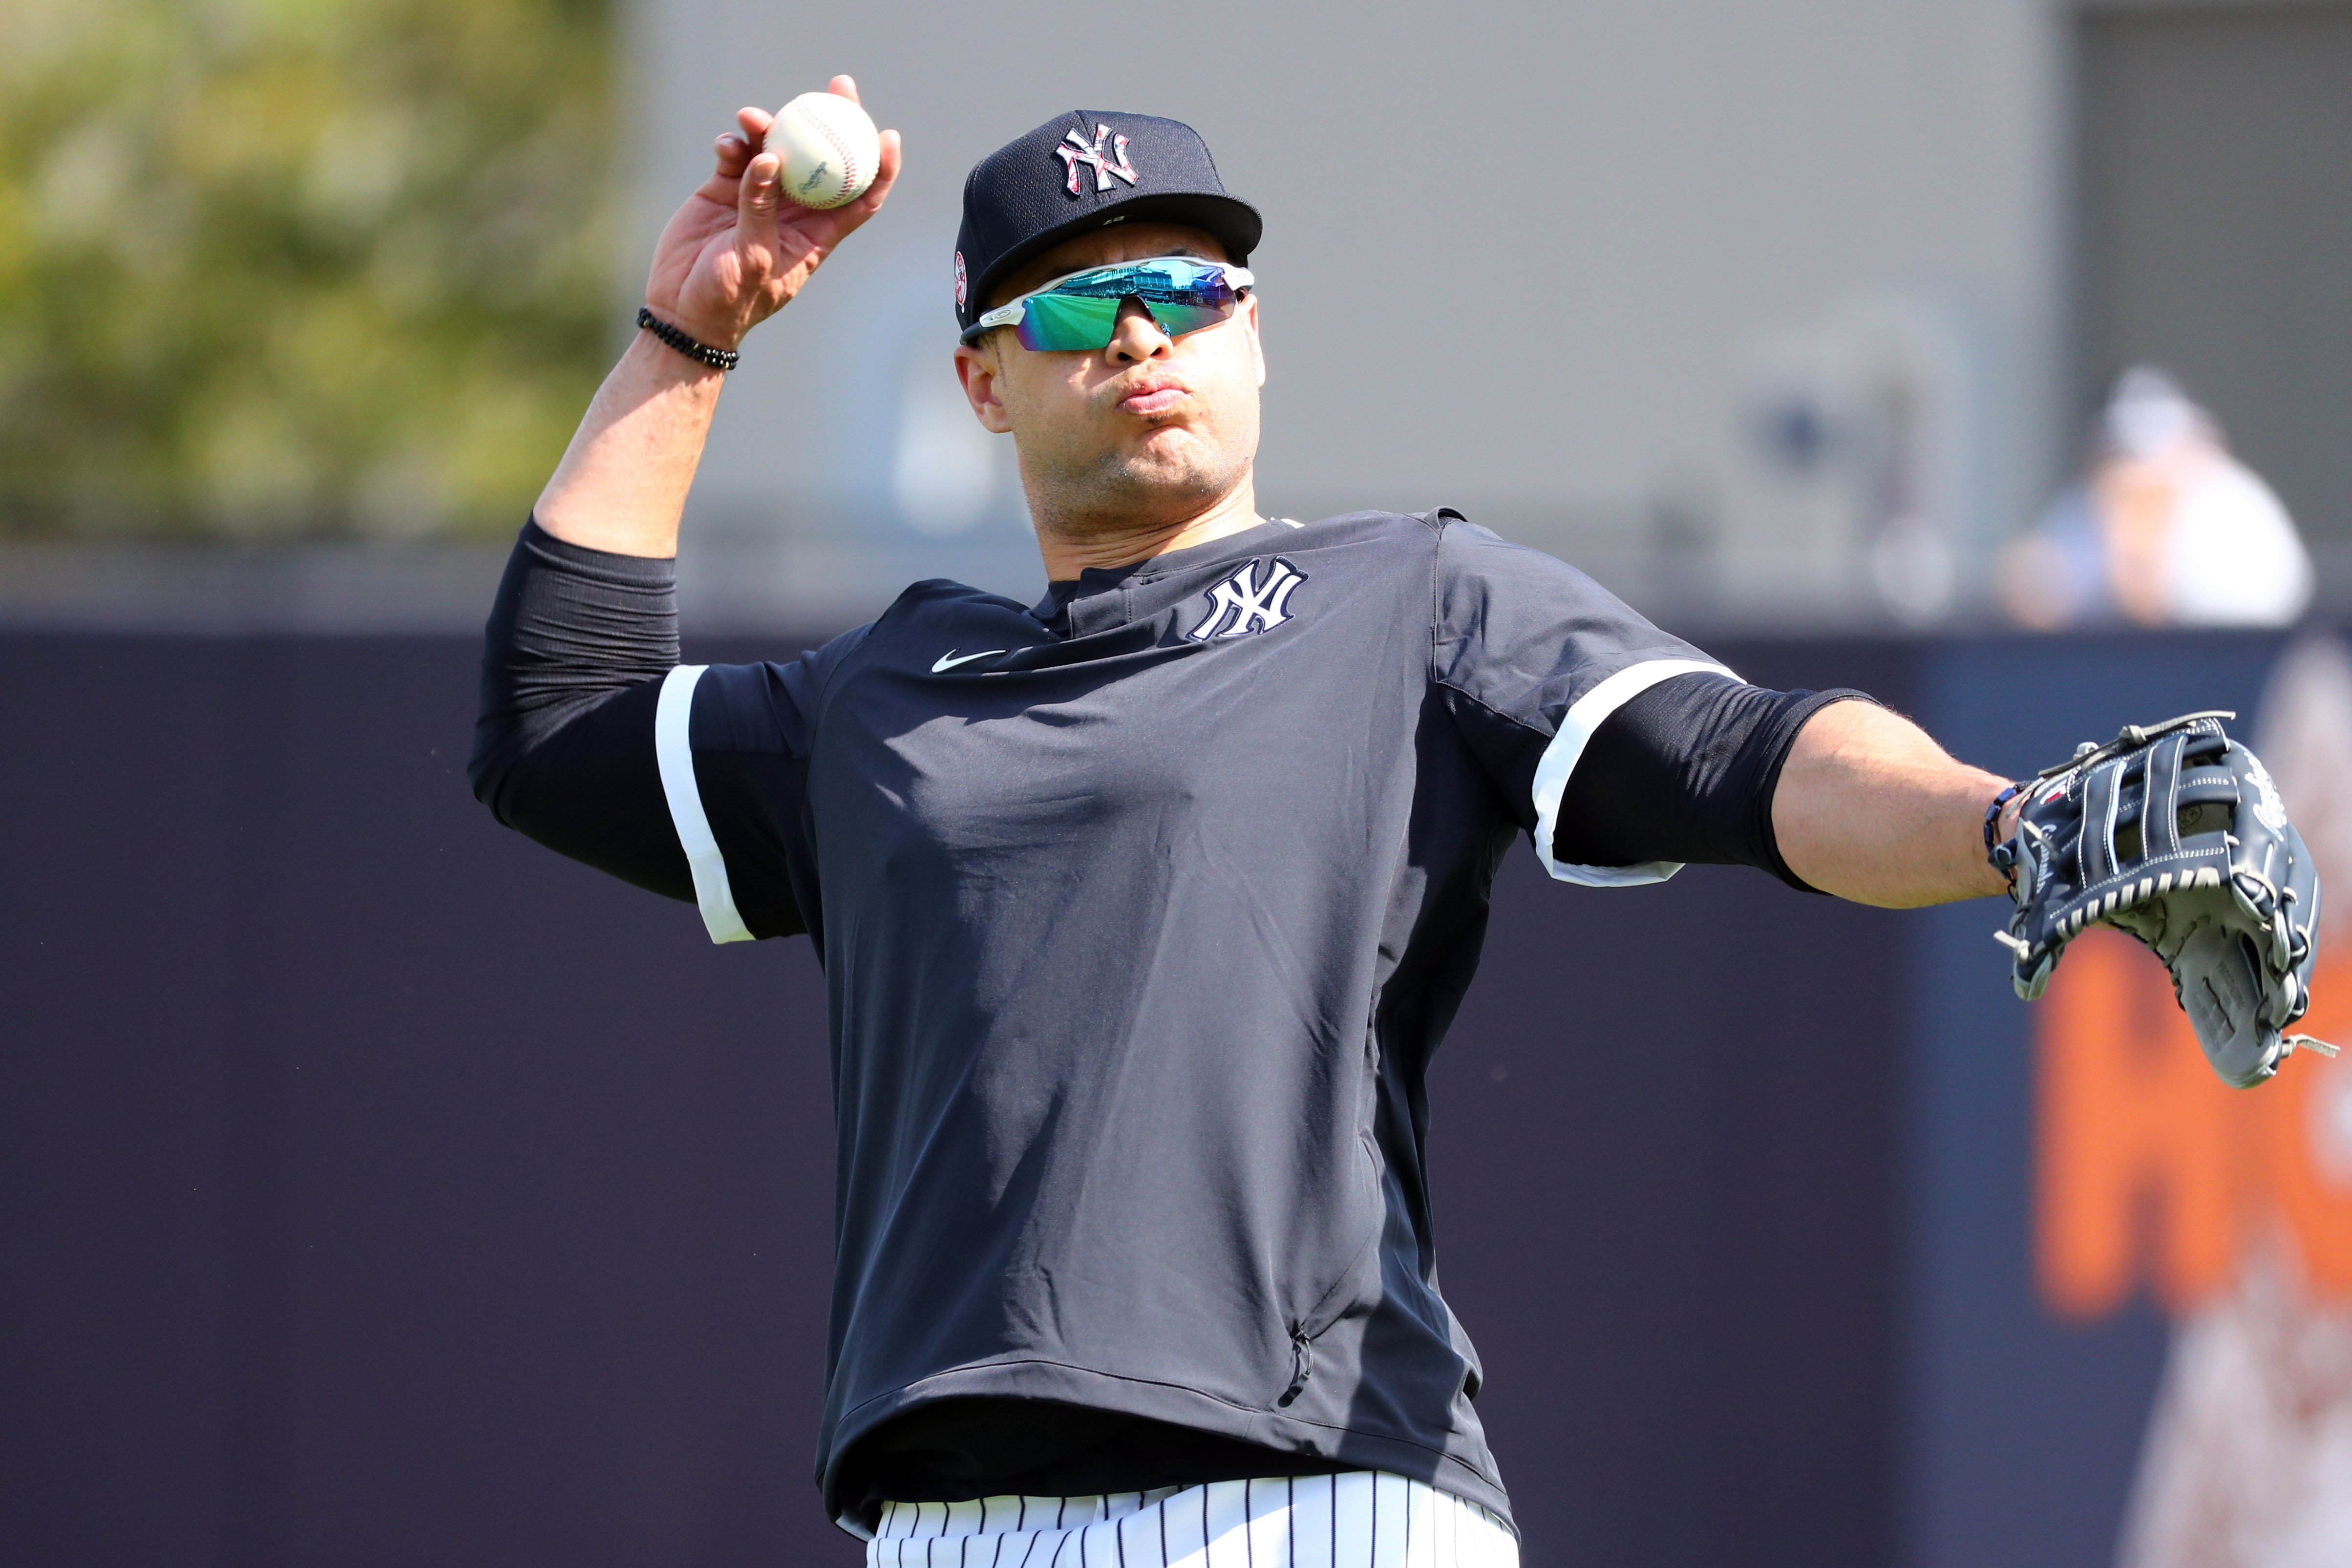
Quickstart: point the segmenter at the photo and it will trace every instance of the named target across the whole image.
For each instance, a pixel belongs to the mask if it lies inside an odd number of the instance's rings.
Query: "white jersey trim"
[[[656,756],[665,795],[692,875],[698,908],[711,940],[716,943],[753,940],[734,903],[726,867],[700,800],[690,743],[689,728],[694,689],[707,666],[674,667],[665,678],[658,700],[655,726]]]
[[[1664,881],[1682,868],[1682,862],[1655,861],[1620,868],[1560,864],[1554,856],[1559,814],[1567,785],[1592,734],[1608,717],[1633,697],[1662,681],[1688,673],[1714,673],[1738,679],[1731,669],[1709,661],[1673,658],[1643,661],[1621,669],[1601,681],[1570,706],[1537,766],[1532,798],[1538,817],[1534,846],[1546,871],[1556,879],[1593,887],[1636,886]]]
[[[869,1568],[975,1568],[982,1564],[1114,1568],[1518,1568],[1518,1542],[1494,1512],[1419,1480],[1390,1472],[1355,1471],[1334,1475],[1225,1481],[1103,1496],[1062,1498],[1004,1496],[950,1503],[886,1503],[866,1554]]]

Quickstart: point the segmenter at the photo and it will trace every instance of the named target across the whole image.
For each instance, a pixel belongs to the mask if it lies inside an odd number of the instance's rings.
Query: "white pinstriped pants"
[[[1047,1498],[999,1497],[953,1503],[887,1503],[867,1553],[868,1568],[1518,1568],[1517,1539],[1492,1511],[1413,1479],[1389,1472],[1356,1471],[1335,1476],[1229,1481],[1095,1497]]]

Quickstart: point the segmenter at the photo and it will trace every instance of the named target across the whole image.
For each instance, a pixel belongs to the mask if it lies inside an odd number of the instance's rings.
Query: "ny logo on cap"
[[[1267,631],[1291,619],[1286,605],[1294,591],[1307,577],[1286,559],[1276,557],[1247,563],[1206,592],[1207,608],[1203,618],[1184,635],[1190,640],[1201,642]]]
[[[1095,170],[1097,192],[1111,190],[1114,174],[1132,186],[1138,183],[1138,173],[1127,158],[1128,139],[1122,134],[1114,134],[1107,124],[1100,124],[1091,143],[1077,129],[1067,132],[1065,144],[1055,146],[1053,151],[1064,161],[1067,174],[1067,191],[1074,195],[1081,194],[1081,165],[1089,165]],[[1112,143],[1112,155],[1107,158],[1103,151],[1106,138]]]

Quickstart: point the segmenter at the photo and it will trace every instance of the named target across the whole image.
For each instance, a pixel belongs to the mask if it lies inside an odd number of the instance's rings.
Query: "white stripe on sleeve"
[[[658,699],[655,731],[657,762],[664,791],[678,837],[688,861],[699,910],[712,941],[719,943],[753,940],[735,906],[725,864],[699,798],[689,737],[689,723],[695,686],[707,667],[680,665],[672,668],[665,679]]]
[[[1738,679],[1731,670],[1716,663],[1689,659],[1654,659],[1630,666],[1604,679],[1570,706],[1538,763],[1532,794],[1538,819],[1534,846],[1546,870],[1556,879],[1594,887],[1640,885],[1663,881],[1683,868],[1679,862],[1657,861],[1625,867],[1564,866],[1554,858],[1558,816],[1568,783],[1592,734],[1612,713],[1639,693],[1662,681],[1685,674],[1706,672]]]

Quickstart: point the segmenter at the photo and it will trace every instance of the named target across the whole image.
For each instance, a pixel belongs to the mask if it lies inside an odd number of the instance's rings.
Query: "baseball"
[[[765,139],[764,148],[781,157],[782,194],[800,205],[820,209],[835,207],[855,200],[870,187],[877,171],[880,141],[874,122],[856,102],[829,92],[814,90],[795,98],[778,111]]]

